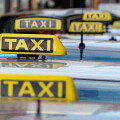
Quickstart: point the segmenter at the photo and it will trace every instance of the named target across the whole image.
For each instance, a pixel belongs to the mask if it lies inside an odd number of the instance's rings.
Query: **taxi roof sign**
[[[0,75],[0,85],[1,83],[0,92],[1,92],[0,97],[1,98],[6,99],[4,98],[22,99],[35,99],[45,100],[68,101],[77,101],[78,99],[78,97],[76,89],[72,79],[70,77],[66,76],[62,76],[46,75],[10,75],[2,74],[4,75]]]
[[[113,28],[116,29],[120,29],[120,21],[114,21],[113,24]]]
[[[102,23],[96,22],[71,22],[69,29],[69,32],[72,33],[81,33],[82,32],[88,34],[94,33],[97,34],[105,32],[104,31]]]
[[[1,13],[3,12],[0,12],[0,16],[1,18],[3,14]]]
[[[82,19],[84,20],[82,21],[112,21],[112,17],[110,13],[108,12],[85,12],[83,15]]]
[[[33,34],[0,34],[0,40],[1,38],[0,45],[1,43],[0,49],[0,53],[9,54],[9,53],[12,54],[26,54],[43,55],[67,55],[67,51],[66,50],[57,36],[53,35],[49,35]]]
[[[29,18],[25,17],[27,18],[20,18],[15,20],[15,22],[14,29],[19,32],[34,32],[42,30],[50,30],[48,31],[53,30],[61,30],[62,28],[62,21],[60,19],[54,18],[38,17]]]

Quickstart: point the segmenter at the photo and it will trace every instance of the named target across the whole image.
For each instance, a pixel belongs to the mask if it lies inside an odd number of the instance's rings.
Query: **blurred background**
[[[14,13],[22,11],[35,10],[46,9],[55,8],[59,9],[72,8],[81,8],[83,4],[84,9],[85,8],[97,8],[101,5],[99,4],[113,4],[113,5],[117,3],[117,5],[120,1],[120,0],[0,0],[0,11],[2,15],[3,13],[3,15],[7,13]]]

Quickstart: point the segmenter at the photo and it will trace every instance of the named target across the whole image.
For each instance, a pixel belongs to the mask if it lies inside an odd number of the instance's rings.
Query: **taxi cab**
[[[14,24],[14,29],[15,33],[3,33],[0,35],[1,39],[1,45],[0,49],[1,49],[0,53],[5,54],[17,54],[19,59],[24,55],[27,59],[28,55],[30,57],[41,55],[67,55],[67,52],[63,45],[57,36],[53,35],[49,35],[35,34],[34,32],[38,32],[40,30],[50,30],[48,31],[55,30],[61,30],[62,28],[62,21],[58,19],[54,18],[36,17],[22,17],[24,18],[20,18],[13,20]],[[15,73],[14,74],[5,74],[1,75],[1,98],[6,99],[4,98],[8,98],[27,99],[31,98],[34,99],[52,100],[69,101],[77,101],[78,97],[77,92],[72,79],[66,75],[52,75],[46,74],[36,75],[24,74],[20,75]],[[42,57],[41,62],[40,64],[44,63],[47,68],[49,68],[50,64],[51,63],[45,63],[46,59],[44,58],[46,57]],[[23,63],[18,63],[15,65],[20,66],[24,66]],[[31,65],[35,66],[37,66],[32,63]],[[34,33],[33,35],[32,32]],[[43,66],[45,65],[40,65]]]
[[[93,114],[99,110],[105,104],[96,104],[96,106],[90,106],[89,102],[87,107],[84,103],[81,103],[81,101],[90,101],[99,102],[102,98],[102,92],[106,91],[105,97],[109,92],[112,85],[113,93],[116,89],[115,84],[117,84],[119,88],[119,73],[120,67],[118,63],[95,62],[91,61],[58,60],[48,59],[44,57],[40,59],[36,59],[36,55],[47,56],[67,56],[68,52],[66,51],[71,49],[65,48],[63,40],[61,42],[60,38],[52,34],[52,31],[62,29],[62,23],[61,19],[56,18],[38,17],[29,17],[17,18],[5,25],[4,33],[0,34],[1,43],[0,50],[0,54],[16,54],[18,58],[12,59],[0,59],[0,93],[0,101],[5,104],[5,106],[9,105],[9,101],[14,107],[12,108],[16,113],[14,104],[19,105],[18,104],[22,105],[26,103],[29,106],[25,106],[25,112],[22,108],[22,106],[19,106],[21,112],[18,112],[18,114],[22,113],[22,115],[29,113],[33,114],[36,110],[35,104],[30,101],[37,101],[37,112],[40,117],[40,101],[42,101],[42,111],[45,115],[54,114],[58,117],[59,112],[61,109],[60,118],[66,119],[66,115],[73,114],[73,118],[69,119],[77,119],[77,115],[84,114],[86,115],[86,110],[81,112],[84,107],[80,106],[82,105],[90,109],[90,111],[93,110],[92,113],[88,111],[88,115]],[[72,22],[69,28],[70,32],[77,33],[85,32],[88,33],[92,30],[92,32],[103,33],[103,27],[101,23],[76,22]],[[109,93],[108,96],[113,103],[116,95],[114,93],[112,97]],[[43,30],[50,31],[50,34],[37,34]],[[7,24],[12,23],[11,31],[7,31],[6,27],[10,27]],[[68,106],[72,106],[74,112],[72,112]],[[28,119],[36,116],[24,116]],[[108,98],[107,97],[102,101],[106,102]],[[118,102],[120,98],[119,97],[115,99]],[[22,117],[18,117],[12,119],[18,119]],[[86,29],[83,28],[84,25]],[[119,93],[116,94],[119,95]]]
[[[27,17],[23,17],[25,18],[19,18],[15,20],[8,22],[5,26],[5,29],[3,30],[3,34],[1,34],[2,40],[2,53],[17,53],[19,59],[20,57],[19,53],[20,55],[21,53],[23,57],[24,55],[24,53],[28,55],[25,57],[29,58],[28,54],[32,54],[37,60],[38,56],[38,55],[42,55],[44,52],[44,55],[66,55],[67,53],[60,41],[57,37],[58,36],[50,35],[46,35],[48,36],[36,34],[35,33],[37,33],[41,30],[46,30],[51,32],[55,30],[61,30],[62,26],[61,20],[53,18],[48,18],[42,17],[44,18],[36,17],[31,18]],[[10,30],[9,28],[7,29],[6,27],[9,27],[10,25]],[[22,37],[19,36],[20,32]],[[12,32],[15,34],[10,34]],[[27,32],[29,34],[24,34]],[[34,34],[30,34],[33,32]],[[56,46],[57,44],[57,48]],[[6,36],[8,37],[5,37]],[[28,36],[30,37],[27,37]]]
[[[83,13],[82,15],[82,10],[80,9],[69,9],[67,10],[63,12],[63,11],[60,13],[56,13],[56,16],[58,16],[62,18],[63,22],[64,25],[63,30],[64,35],[61,35],[61,37],[65,38],[74,39],[72,38],[77,39],[80,37],[78,35],[74,37],[73,37],[69,35],[68,34],[68,30],[71,23],[72,22],[78,22],[82,21],[87,22],[101,22],[103,24],[104,28],[104,35],[102,36],[96,37],[99,35],[95,35],[91,37],[88,36],[90,35],[86,35],[85,37],[86,39],[99,40],[97,39],[101,40],[105,40],[107,41],[112,39],[113,37],[113,40],[119,41],[119,33],[120,33],[117,28],[117,30],[113,29],[112,25],[114,21],[119,20],[119,17],[112,14],[112,13],[104,11],[97,10],[91,9],[85,9],[84,8]]]

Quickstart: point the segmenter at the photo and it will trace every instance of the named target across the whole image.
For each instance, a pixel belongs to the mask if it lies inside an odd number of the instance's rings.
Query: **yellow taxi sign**
[[[113,28],[116,29],[120,29],[120,21],[114,21],[113,24]]]
[[[1,18],[3,14],[1,13],[3,12],[0,12],[0,16]]]
[[[33,31],[33,32],[43,30],[61,30],[62,28],[62,21],[60,19],[50,18],[20,18],[22,19],[17,19],[15,20],[15,24],[14,28],[16,31],[20,31],[24,32]]]
[[[0,98],[5,98],[28,99],[32,99],[49,100],[66,101],[76,101],[78,100],[78,96],[76,91],[75,86],[72,79],[70,77],[66,76],[59,76],[41,75],[8,75],[4,74],[6,75],[0,75],[0,82],[1,86],[0,89],[1,95],[0,93]]]
[[[87,12],[83,14],[83,19],[82,17],[83,21],[111,21],[112,19],[112,17],[110,13],[108,12],[93,12],[95,13],[91,12]]]
[[[66,50],[57,36],[53,35],[48,35],[32,34],[1,34],[0,36],[1,40],[0,53],[9,54],[9,53],[12,54],[26,54],[43,55],[67,55],[67,51]]]
[[[84,33],[89,33],[87,34],[92,33],[103,33],[104,31],[102,23],[96,22],[73,22],[70,24],[69,31],[70,32],[79,33],[83,32]]]

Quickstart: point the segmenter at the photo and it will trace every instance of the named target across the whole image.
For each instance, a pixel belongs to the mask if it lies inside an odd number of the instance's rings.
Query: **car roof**
[[[0,74],[17,74],[40,75],[67,75],[73,78],[74,79],[80,79],[84,78],[87,79],[91,79],[98,80],[96,79],[105,80],[118,80],[118,82],[120,78],[119,74],[120,68],[120,63],[104,62],[86,61],[82,61],[60,60],[48,60],[45,62],[38,61],[34,60],[29,62],[28,60],[27,62],[25,61],[7,60],[3,59],[5,60],[0,60],[1,67],[0,70]],[[33,66],[37,66],[38,67],[33,67]],[[51,67],[46,67],[46,66],[50,66]],[[58,67],[55,67],[56,66]]]

